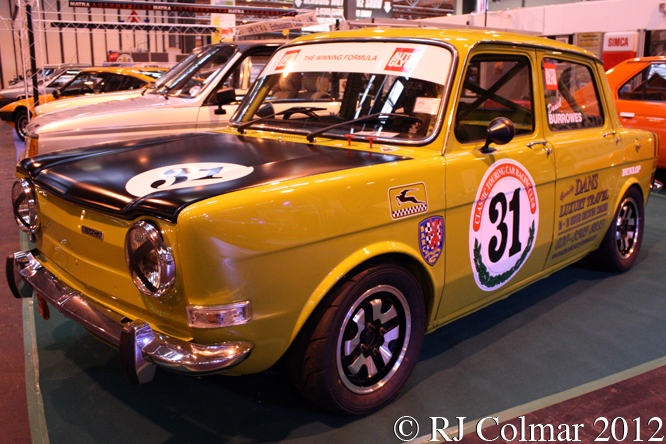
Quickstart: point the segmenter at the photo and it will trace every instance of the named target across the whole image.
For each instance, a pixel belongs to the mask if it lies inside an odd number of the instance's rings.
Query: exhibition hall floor
[[[642,439],[646,441],[657,428],[657,421],[647,424],[653,416],[666,421],[666,274],[663,267],[666,250],[666,195],[652,194],[648,204],[642,250],[635,267],[625,274],[608,274],[590,270],[581,263],[567,268],[495,304],[428,335],[413,375],[397,400],[379,412],[365,417],[339,417],[322,414],[301,398],[280,370],[242,377],[212,376],[193,378],[158,370],[154,382],[141,386],[127,385],[119,368],[117,351],[97,341],[78,325],[51,309],[51,320],[45,321],[37,313],[31,300],[19,301],[11,296],[3,274],[0,290],[0,394],[0,443],[77,444],[104,443],[246,443],[269,442],[298,443],[401,443],[396,433],[419,442],[429,442],[432,425],[444,429],[442,417],[456,425],[459,417],[464,417],[465,442],[484,442],[475,431],[475,421],[490,416],[509,422],[520,432],[522,415],[531,424],[553,424],[578,435],[579,442],[592,442],[604,428],[601,417],[625,419],[628,442],[636,439],[635,425],[640,423]],[[5,255],[18,250],[18,231],[11,217],[10,192],[13,174],[10,162],[16,143],[6,124],[0,131],[1,167],[0,184],[4,201],[0,229],[0,244]],[[619,419],[602,437],[623,432]],[[499,427],[483,432],[488,440],[501,435]],[[447,430],[450,437],[456,434],[455,428]],[[666,436],[666,426],[656,436]]]

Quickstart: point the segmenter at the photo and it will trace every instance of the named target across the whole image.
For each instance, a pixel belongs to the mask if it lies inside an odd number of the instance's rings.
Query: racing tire
[[[321,408],[335,414],[362,415],[378,410],[393,400],[406,383],[419,357],[425,330],[426,311],[423,293],[415,277],[401,266],[394,264],[381,264],[366,269],[345,280],[330,293],[315,310],[290,348],[287,361],[292,379],[303,395]]]
[[[20,109],[16,114],[14,119],[15,127],[16,132],[20,139],[24,141],[27,127],[29,122],[28,112],[24,109]]]
[[[642,242],[644,227],[644,206],[642,194],[636,187],[631,187],[625,193],[620,202],[610,226],[601,243],[600,248],[591,254],[592,263],[597,267],[605,271],[616,272],[623,272],[631,268],[635,262],[639,253]]]

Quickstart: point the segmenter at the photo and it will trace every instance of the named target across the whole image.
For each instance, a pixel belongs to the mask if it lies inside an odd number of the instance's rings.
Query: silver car
[[[40,79],[38,87],[41,94],[51,94],[57,89],[61,87],[74,77],[82,69],[91,65],[79,64],[75,65],[70,64],[55,68],[43,71],[48,74]],[[29,78],[26,87],[26,82],[22,81],[14,84],[8,88],[0,90],[0,108],[12,102],[26,98],[26,88],[28,96],[32,94],[32,83]]]

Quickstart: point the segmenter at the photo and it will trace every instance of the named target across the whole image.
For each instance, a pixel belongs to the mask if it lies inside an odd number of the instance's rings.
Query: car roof
[[[169,70],[166,68],[144,67],[92,67],[90,68],[85,68],[80,71],[79,74],[87,72],[107,72],[136,77],[153,80],[153,78],[144,73],[151,72],[165,72]]]
[[[635,63],[656,62],[666,62],[666,56],[651,56],[649,57],[641,57],[628,59],[623,61],[625,63]]]
[[[500,31],[495,31],[491,29],[483,30],[426,28],[367,28],[357,30],[314,34],[297,38],[290,43],[291,44],[338,39],[375,39],[380,38],[426,40],[430,40],[449,43],[460,50],[468,51],[474,45],[478,43],[488,43],[509,44],[536,47],[544,49],[573,53],[600,61],[595,55],[588,51],[572,45],[547,38]]]
[[[290,39],[268,39],[266,40],[244,40],[229,42],[221,42],[207,45],[199,49],[206,49],[212,47],[219,47],[232,45],[237,47],[242,50],[244,50],[255,47],[280,46],[285,44],[291,41]]]
[[[62,64],[46,64],[42,66],[45,68],[52,68],[61,69],[79,67],[91,67],[91,65],[90,64],[82,63],[64,63]]]

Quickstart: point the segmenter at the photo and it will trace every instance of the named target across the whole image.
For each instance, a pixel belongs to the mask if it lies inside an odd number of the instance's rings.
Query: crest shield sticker
[[[419,228],[419,242],[421,254],[426,262],[430,265],[434,265],[437,261],[442,252],[444,235],[444,230],[443,217],[439,216],[434,216],[420,221]]]
[[[469,243],[470,259],[476,284],[484,291],[492,291],[502,287],[518,272],[531,253],[538,230],[539,218],[538,198],[533,179],[525,167],[512,159],[503,159],[492,164],[485,174],[478,189],[470,220]]]

